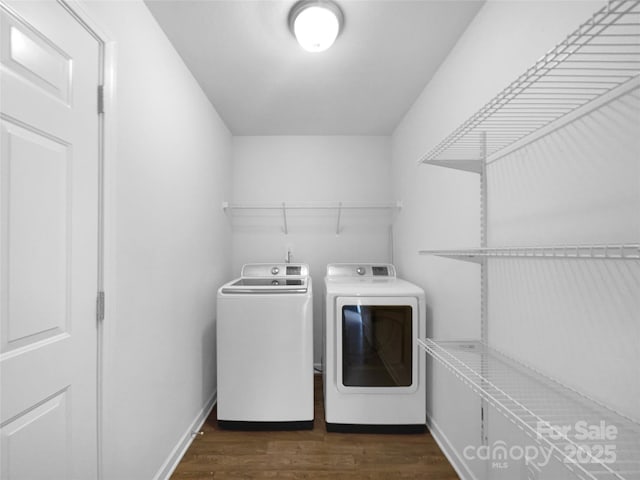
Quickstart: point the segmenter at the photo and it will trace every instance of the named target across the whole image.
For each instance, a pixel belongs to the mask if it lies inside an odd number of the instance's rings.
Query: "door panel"
[[[96,391],[97,324],[95,306],[98,282],[98,251],[99,119],[97,111],[97,90],[100,68],[100,44],[62,5],[54,1],[0,2],[0,86],[2,98],[0,118],[0,257],[2,268],[0,279],[0,477],[8,479],[95,478],[97,474]]]
[[[32,30],[26,25],[7,15],[3,15],[1,26],[2,43],[3,47],[1,54],[2,63],[22,78],[57,97],[68,104],[70,91],[71,77],[71,59],[53,44]]]
[[[3,443],[10,459],[5,478],[22,478],[35,479],[40,478],[61,479],[70,478],[69,454],[71,450],[70,433],[68,427],[69,421],[69,406],[67,402],[67,389],[57,394],[12,420],[3,427],[4,433]],[[38,452],[38,461],[34,462],[34,452]],[[41,475],[44,470],[47,477]]]
[[[3,182],[3,186],[7,236],[7,243],[5,248],[7,272],[6,314],[3,318],[3,352],[64,332],[67,326],[70,262],[69,251],[71,247],[69,227],[71,217],[70,206],[70,153],[68,147],[38,134],[4,121],[0,121],[3,150],[2,160]],[[34,285],[47,286],[39,291],[37,301],[33,301]]]

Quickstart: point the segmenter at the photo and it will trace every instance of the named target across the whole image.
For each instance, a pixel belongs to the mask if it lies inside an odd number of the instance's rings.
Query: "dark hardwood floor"
[[[327,433],[324,424],[321,376],[315,376],[315,420],[313,430],[282,432],[245,432],[221,430],[217,427],[215,407],[202,429],[204,434],[195,439],[171,478],[175,480],[190,479],[368,479],[375,480],[420,479],[457,480],[457,475],[429,433],[423,434],[393,435]]]

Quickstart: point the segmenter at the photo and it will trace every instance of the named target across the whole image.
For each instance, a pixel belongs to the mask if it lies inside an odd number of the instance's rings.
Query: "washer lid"
[[[262,278],[242,277],[226,284],[221,289],[221,293],[234,294],[266,294],[289,293],[307,293],[308,289],[308,277],[289,278],[285,277]]]

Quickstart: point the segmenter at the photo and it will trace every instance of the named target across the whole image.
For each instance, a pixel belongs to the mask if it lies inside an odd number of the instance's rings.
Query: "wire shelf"
[[[223,202],[222,207],[224,211],[243,210],[281,210],[283,207],[288,210],[336,210],[340,209],[349,210],[391,210],[400,209],[402,206],[401,202],[379,203],[355,202],[330,202],[317,201],[315,202],[267,202],[237,203]]]
[[[342,202],[290,202],[270,203],[266,202],[244,203],[235,203],[223,202],[222,207],[223,211],[232,216],[234,212],[243,211],[268,212],[274,212],[280,214],[282,218],[282,230],[285,234],[289,234],[288,216],[288,212],[293,211],[332,211],[336,213],[336,235],[340,235],[343,220],[342,215],[343,211],[376,211],[392,213],[398,211],[402,208],[402,203],[399,201],[391,203]]]
[[[594,259],[619,260],[640,260],[640,244],[601,244],[599,245],[571,245],[549,246],[517,247],[502,247],[435,250],[421,250],[417,253],[424,255],[433,255],[481,263],[483,258],[491,257],[516,258],[539,258]]]
[[[421,163],[441,164],[449,161],[454,169],[471,160],[483,160],[492,161],[512,150],[514,146],[527,144],[551,127],[558,128],[563,119],[572,117],[601,100],[609,100],[640,86],[640,0],[610,0],[608,4],[561,43],[550,51],[445,139],[420,159]]]
[[[567,387],[476,341],[438,341],[431,339],[419,339],[418,343],[424,350],[547,451],[582,479],[597,480],[613,479],[624,480],[640,480],[640,424],[609,409]],[[596,435],[589,439],[582,439],[582,426],[603,428],[600,438]],[[600,448],[608,446],[609,455],[604,454]],[[615,433],[611,432],[611,426],[615,427]],[[578,430],[578,422],[582,422]]]

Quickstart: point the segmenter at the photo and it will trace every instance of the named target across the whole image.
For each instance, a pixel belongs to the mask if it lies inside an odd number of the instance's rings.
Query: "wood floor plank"
[[[317,376],[315,382],[315,418],[313,430],[281,432],[249,432],[221,430],[217,425],[215,408],[202,428],[203,434],[195,439],[172,476],[171,480],[233,480],[237,479],[328,480],[418,480],[457,480],[458,476],[442,453],[430,434],[391,435],[328,433],[324,424],[321,377]]]
[[[332,442],[328,442],[323,439],[322,440],[288,441],[277,441],[269,442],[267,449],[267,453],[282,453],[291,455],[306,454],[331,454],[338,455],[342,454],[361,455],[364,453],[366,447],[356,444],[337,444]]]

